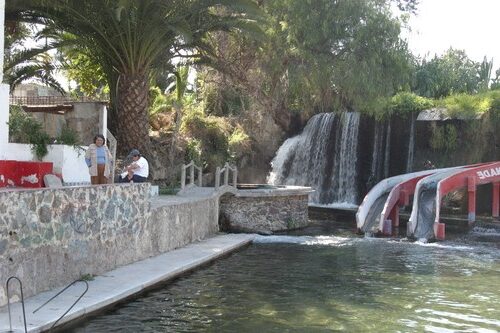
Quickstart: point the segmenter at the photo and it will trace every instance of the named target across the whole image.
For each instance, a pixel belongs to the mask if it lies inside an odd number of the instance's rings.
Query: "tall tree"
[[[18,85],[26,81],[38,81],[55,89],[64,94],[64,90],[54,76],[56,68],[52,56],[47,52],[58,46],[58,43],[44,43],[29,48],[23,47],[27,40],[38,41],[43,38],[42,32],[34,32],[27,23],[18,22],[16,16],[12,16],[7,12],[5,26],[4,59],[4,81],[10,86],[11,92]],[[38,23],[37,18],[28,23]]]
[[[219,35],[214,42],[218,47],[216,56],[211,59],[231,80],[226,86],[235,82],[252,96],[257,103],[265,103],[264,109],[273,111],[277,118],[283,118],[283,111],[330,112],[340,107],[368,111],[378,97],[392,94],[408,84],[410,77],[410,56],[405,43],[399,37],[401,21],[391,13],[391,5],[397,4],[406,10],[414,10],[415,1],[369,0],[347,0],[273,0],[259,2],[267,15],[265,28],[267,38],[258,43],[243,36],[234,39]]]
[[[130,0],[12,0],[26,18],[36,16],[46,18],[45,25],[57,31],[63,31],[76,35],[75,42],[82,47],[92,51],[92,55],[100,65],[106,75],[115,109],[114,119],[122,152],[135,146],[145,152],[150,152],[148,114],[147,116],[148,102],[149,80],[157,65],[163,64],[179,54],[179,50],[206,46],[203,42],[203,36],[209,31],[240,28],[252,22],[250,14],[256,14],[256,7],[251,0]],[[225,7],[226,11],[218,10]]]
[[[430,60],[423,59],[417,66],[416,79],[415,85],[413,89],[418,95],[431,98],[439,98],[447,96],[453,93],[476,93],[479,89],[480,80],[478,75],[481,64],[470,59],[463,50],[458,50],[450,48],[446,53],[441,56],[435,56]]]

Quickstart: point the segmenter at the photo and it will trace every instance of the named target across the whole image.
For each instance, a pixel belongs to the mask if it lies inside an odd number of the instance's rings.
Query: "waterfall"
[[[413,171],[414,150],[415,144],[415,116],[412,112],[411,116],[410,133],[408,148],[407,163],[406,168],[406,172],[409,173]]]
[[[390,149],[391,129],[391,123],[390,118],[387,122],[386,139],[385,149],[384,168],[384,178],[388,178],[389,176],[390,155]]]
[[[357,204],[357,150],[360,114],[352,112],[347,112],[340,115],[329,113],[318,114],[312,117],[307,124],[301,134],[285,141],[278,151],[272,162],[272,171],[269,178],[269,183],[279,185],[288,185],[311,186],[316,190],[310,197],[310,202],[317,205],[332,206],[340,205],[351,206]]]
[[[389,173],[390,159],[390,149],[391,125],[390,120],[382,122],[377,121],[374,127],[373,148],[372,155],[370,176],[367,184],[368,190],[381,180],[388,177]]]

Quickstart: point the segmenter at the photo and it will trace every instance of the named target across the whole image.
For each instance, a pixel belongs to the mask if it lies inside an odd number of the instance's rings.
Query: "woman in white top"
[[[146,159],[142,157],[138,149],[133,149],[128,156],[132,158],[132,163],[126,167],[124,171],[121,176],[120,181],[121,182],[139,183],[146,182],[149,175],[149,165]]]

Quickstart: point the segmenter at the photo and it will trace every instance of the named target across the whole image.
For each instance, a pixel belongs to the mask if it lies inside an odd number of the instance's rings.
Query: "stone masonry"
[[[242,232],[255,232],[265,234],[304,227],[308,224],[308,198],[309,188],[303,188],[295,193],[288,192],[286,193],[272,192],[268,195],[261,191],[265,195],[258,196],[258,191],[249,192],[247,196],[244,191],[238,191],[237,196],[222,196],[220,202],[220,212],[221,218],[220,222],[224,229]]]
[[[117,267],[162,253],[204,238],[218,231],[218,196],[195,200],[167,200],[161,204],[161,198],[155,198],[153,208],[150,198],[150,184],[143,184],[87,186],[83,187],[71,187],[52,189],[0,191],[0,306],[7,304],[5,283],[9,276],[18,276],[23,282],[25,298],[43,291],[63,286],[85,275],[98,275]],[[12,292],[16,295],[10,300],[17,301],[19,292],[17,285],[13,284]]]

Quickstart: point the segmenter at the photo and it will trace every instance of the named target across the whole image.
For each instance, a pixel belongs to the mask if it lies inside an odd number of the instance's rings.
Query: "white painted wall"
[[[72,146],[58,145],[52,145],[48,147],[49,152],[43,159],[44,162],[52,162],[53,164],[54,172],[62,174],[64,183],[86,183],[90,182],[90,177],[88,172],[88,168],[85,162],[84,155],[87,147],[82,147],[82,150],[77,151]],[[31,151],[30,145],[26,144],[10,143],[5,144],[0,144],[0,160],[36,161]]]
[[[5,6],[5,0],[0,0],[0,64],[0,145],[8,142],[8,129],[7,125],[8,117],[8,109],[9,111],[8,103],[9,85],[2,84],[3,80],[3,74],[4,52],[4,28]]]
[[[8,125],[7,123],[9,119],[9,86],[5,84],[0,84],[0,144],[8,144]],[[1,48],[1,49],[3,53],[3,48]],[[1,73],[1,68],[0,71]]]

